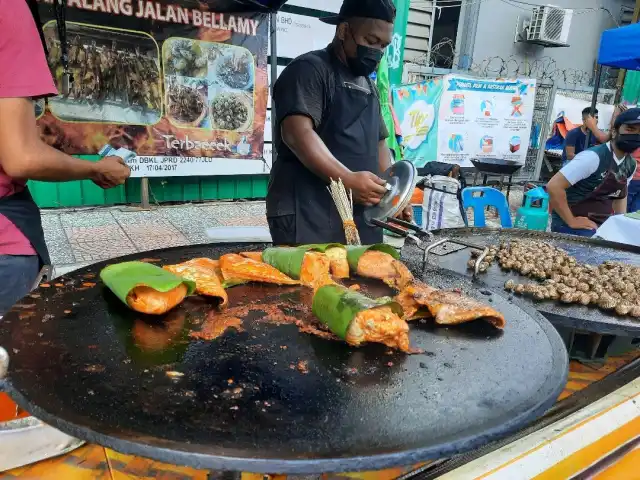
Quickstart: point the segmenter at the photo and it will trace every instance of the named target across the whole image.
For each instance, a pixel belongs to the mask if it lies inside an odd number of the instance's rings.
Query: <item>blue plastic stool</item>
[[[485,210],[488,207],[493,207],[497,209],[500,217],[501,224],[503,228],[512,228],[513,225],[508,204],[505,195],[495,188],[479,186],[481,187],[467,187],[462,192],[463,209],[473,208],[474,218],[474,227],[486,227]]]

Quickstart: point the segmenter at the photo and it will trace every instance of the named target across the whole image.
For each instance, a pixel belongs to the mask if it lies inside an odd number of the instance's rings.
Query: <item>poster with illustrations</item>
[[[105,143],[135,151],[139,155],[131,166],[134,176],[154,176],[206,174],[206,163],[209,158],[262,159],[267,95],[267,61],[268,17],[260,13],[219,13],[214,11],[215,1],[208,2],[121,0],[114,2],[67,0],[66,30],[69,65],[74,81],[68,94],[49,99],[45,108],[40,108],[38,122],[45,140],[50,144],[69,154],[96,154]],[[62,77],[61,46],[50,0],[44,0],[40,7],[50,68],[60,90]]]
[[[444,76],[444,87],[438,111],[438,161],[453,163],[466,167],[472,166],[470,158],[498,158],[525,163],[529,142],[535,96],[535,80],[521,79],[512,80],[476,79],[455,75]]]
[[[404,157],[418,167],[422,167],[427,163],[437,158],[438,139],[437,135],[438,127],[438,108],[443,90],[443,76],[432,80],[394,88],[392,92],[393,105],[399,120],[403,139],[404,151]]]

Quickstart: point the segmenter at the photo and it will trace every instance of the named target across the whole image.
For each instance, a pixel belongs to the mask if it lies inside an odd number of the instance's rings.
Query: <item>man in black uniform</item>
[[[385,193],[385,182],[377,176],[391,166],[391,156],[385,140],[389,135],[382,118],[378,93],[371,78],[392,38],[395,9],[391,0],[345,0],[338,15],[321,19],[326,23],[337,26],[333,42],[325,49],[304,54],[292,61],[278,78],[274,90],[277,158],[272,169],[267,198],[267,215],[274,244],[297,244],[335,242],[344,243],[345,237],[341,219],[327,189],[329,179],[341,179],[354,196],[354,218],[363,244],[380,243],[383,239],[382,229],[366,225],[363,218],[363,207],[377,204]],[[410,208],[402,214],[405,219],[410,218]]]

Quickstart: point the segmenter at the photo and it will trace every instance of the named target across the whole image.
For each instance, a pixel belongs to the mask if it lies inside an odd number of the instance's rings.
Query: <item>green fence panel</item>
[[[216,177],[205,177],[200,180],[201,190],[201,197],[203,201],[215,200],[219,198],[218,193],[218,182]]]
[[[177,202],[196,202],[220,200],[251,199],[262,199],[267,195],[268,175],[239,175],[237,176],[203,177],[181,177],[151,178],[149,182],[151,203]],[[122,186],[107,190],[103,190],[90,181],[80,181],[57,183],[31,181],[29,186],[36,203],[42,208],[66,208],[96,206],[107,206],[123,204],[139,204],[141,199],[141,178],[134,178],[129,180]],[[89,161],[97,161],[100,156],[78,156]]]
[[[236,193],[236,187],[238,180],[234,177],[220,177],[218,180],[218,199],[225,200],[229,200],[237,198]]]
[[[202,200],[202,197],[199,178],[195,177],[183,177],[183,201],[188,202],[197,202]]]

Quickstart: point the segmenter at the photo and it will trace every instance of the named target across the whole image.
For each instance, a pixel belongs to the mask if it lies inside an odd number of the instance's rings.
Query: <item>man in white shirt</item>
[[[583,151],[557,173],[548,183],[547,188],[553,210],[551,231],[589,237],[593,235],[600,224],[613,213],[626,213],[628,184],[632,179],[636,169],[636,163],[630,154],[640,147],[640,108],[633,108],[619,115],[615,120],[611,142]]]

